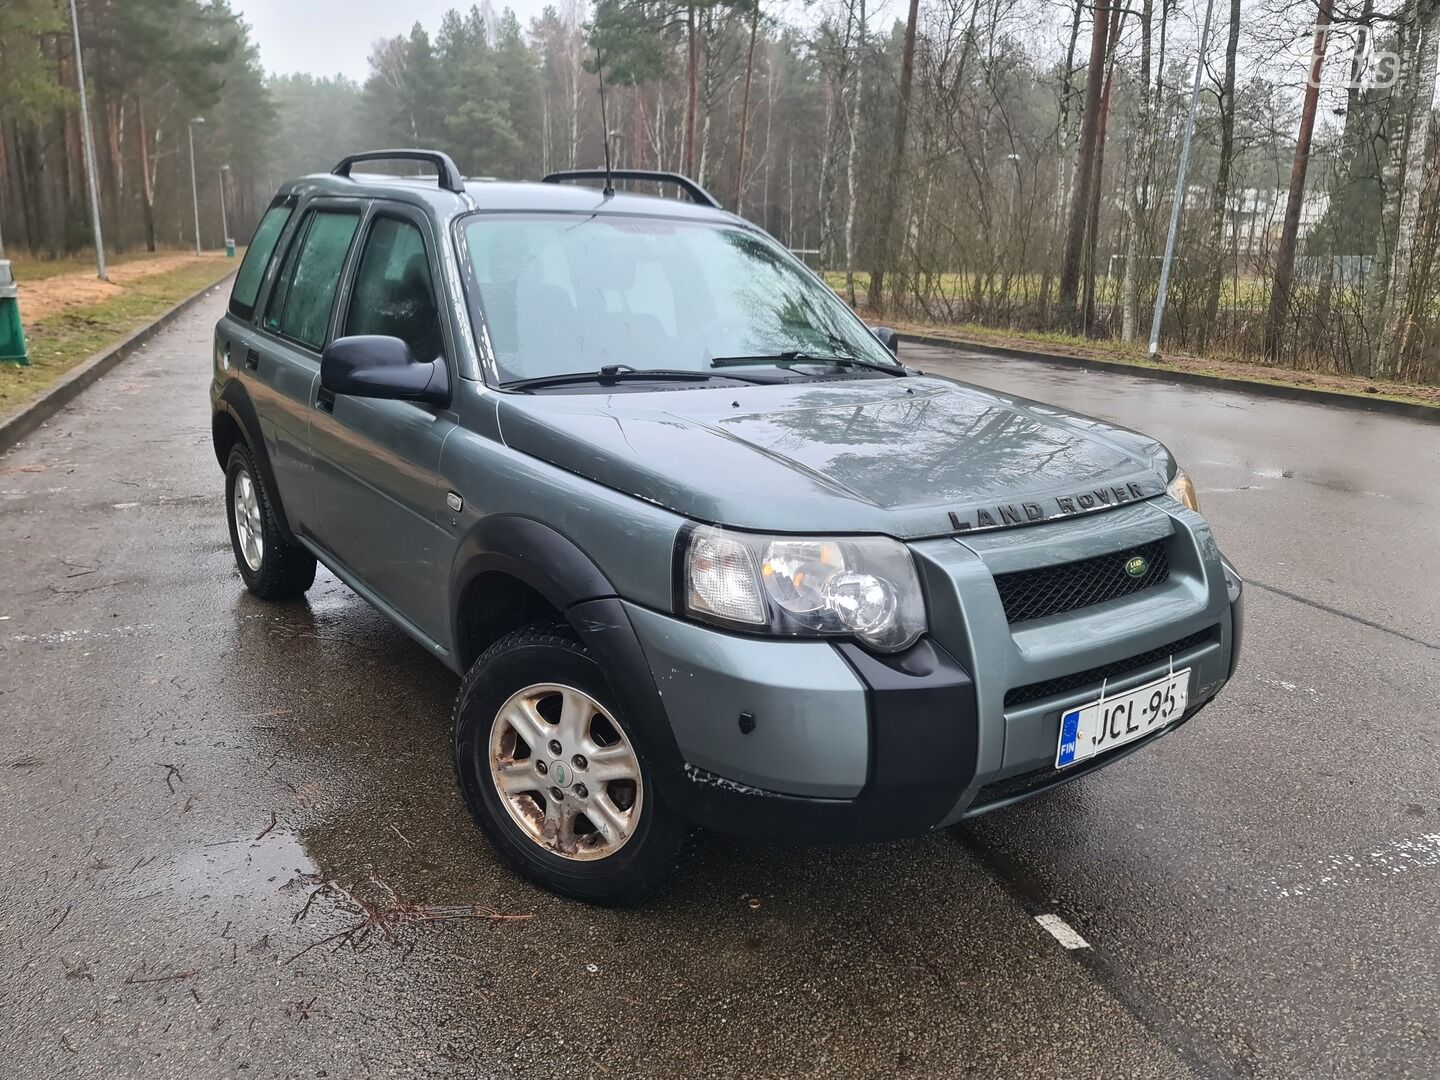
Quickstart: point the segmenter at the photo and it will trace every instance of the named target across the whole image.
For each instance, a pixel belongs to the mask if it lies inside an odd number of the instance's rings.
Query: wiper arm
[[[606,365],[595,371],[566,373],[515,380],[501,384],[501,389],[522,391],[537,388],[594,382],[603,385],[628,381],[663,381],[708,382],[720,378],[738,379],[749,382],[761,382],[766,380],[751,379],[735,376],[721,376],[709,372],[683,369],[637,369],[628,365]]]
[[[876,370],[895,376],[903,376],[907,374],[903,366],[884,364],[845,355],[818,355],[798,350],[766,355],[717,357],[711,360],[711,368],[767,365],[786,366],[797,364],[813,363]]]

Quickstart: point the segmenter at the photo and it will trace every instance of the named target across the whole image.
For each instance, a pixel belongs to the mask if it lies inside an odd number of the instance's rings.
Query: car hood
[[[596,394],[500,395],[498,413],[500,432],[507,445],[543,461],[697,520],[742,528],[784,532],[884,533],[906,539],[1026,524],[1150,497],[1164,491],[1169,457],[1162,445],[1140,434],[1038,403],[934,376],[845,379],[757,386],[664,389]]]

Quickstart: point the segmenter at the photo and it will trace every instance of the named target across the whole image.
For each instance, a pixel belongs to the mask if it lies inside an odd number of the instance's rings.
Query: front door
[[[343,568],[428,639],[438,644],[447,642],[449,615],[446,601],[451,539],[444,523],[445,497],[438,474],[441,445],[454,427],[452,412],[423,404],[328,394],[317,382],[310,422],[310,448],[319,540]],[[424,216],[403,206],[377,203],[366,223],[356,269],[342,299],[342,316],[336,336],[367,334],[394,336],[406,341],[417,361],[453,355],[440,319],[435,282],[440,280],[437,241]]]
[[[257,327],[232,352],[232,364],[240,363],[255,400],[282,504],[292,527],[305,535],[313,531],[314,509],[308,442],[310,405],[319,376],[320,354],[328,335],[340,277],[361,220],[362,204],[353,200],[313,202],[307,207],[287,248]]]

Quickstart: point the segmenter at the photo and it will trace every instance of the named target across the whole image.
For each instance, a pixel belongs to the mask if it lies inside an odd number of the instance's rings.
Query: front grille
[[[1074,562],[997,575],[995,581],[1009,622],[1013,624],[1071,611],[1138,592],[1163,583],[1170,574],[1164,540],[1157,540],[1141,546]],[[1134,577],[1127,569],[1137,557],[1145,562],[1143,572]]]
[[[1110,679],[1116,679],[1140,670],[1197,647],[1218,640],[1218,627],[1212,627],[1124,660],[1064,676],[1011,689],[1005,694],[1004,705],[1008,708],[1066,693]]]

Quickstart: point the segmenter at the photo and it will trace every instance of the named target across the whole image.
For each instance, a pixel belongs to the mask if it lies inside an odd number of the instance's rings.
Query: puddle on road
[[[277,829],[262,838],[212,842],[186,852],[167,865],[152,863],[136,868],[135,897],[155,895],[157,891],[195,901],[267,902],[271,898],[301,896],[319,881],[320,871],[296,835]]]

